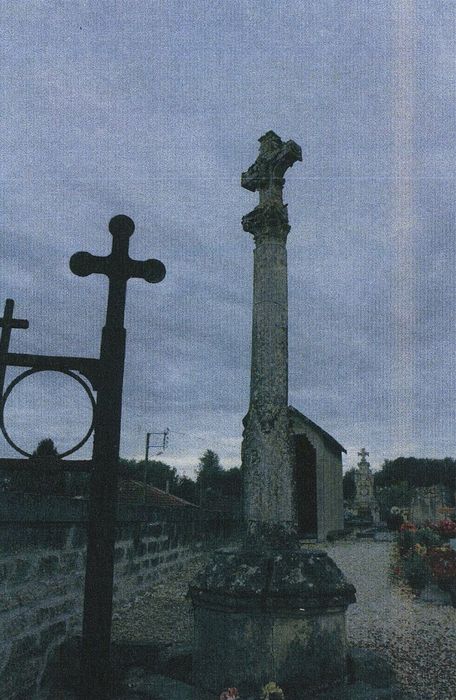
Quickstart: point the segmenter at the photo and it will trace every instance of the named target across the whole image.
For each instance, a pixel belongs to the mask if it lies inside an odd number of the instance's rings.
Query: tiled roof
[[[142,504],[152,505],[166,507],[188,507],[197,508],[198,506],[185,500],[150,485],[146,486],[146,498],[144,498],[144,484],[131,480],[119,480],[119,501],[124,502]]]

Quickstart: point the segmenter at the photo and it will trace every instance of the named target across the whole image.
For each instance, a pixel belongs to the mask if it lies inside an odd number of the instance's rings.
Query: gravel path
[[[347,614],[347,631],[350,644],[377,651],[389,659],[401,684],[415,700],[456,700],[456,608],[421,602],[407,590],[390,583],[388,576],[391,552],[391,544],[359,540],[330,545],[325,548],[357,590],[357,603],[349,607]],[[129,606],[117,611],[114,617],[113,638],[166,643],[177,642],[190,643],[192,636],[192,619],[190,602],[185,598],[189,580],[202,564],[203,556],[165,582],[155,584],[149,593],[142,596]]]
[[[426,603],[417,598],[409,591],[389,582],[388,575],[392,546],[388,543],[357,541],[328,546],[327,551],[357,590],[357,603],[349,607],[347,614],[347,630],[349,642],[354,645],[378,651],[389,659],[403,688],[408,690],[412,698],[423,700],[456,700],[456,610],[450,606]]]
[[[114,611],[112,634],[114,640],[145,641],[165,644],[174,642],[191,643],[192,639],[192,610],[190,601],[186,597],[188,589],[188,583],[196,572],[202,567],[207,555],[202,554],[174,574],[170,573],[168,580],[152,585],[150,591],[138,597],[130,604]]]

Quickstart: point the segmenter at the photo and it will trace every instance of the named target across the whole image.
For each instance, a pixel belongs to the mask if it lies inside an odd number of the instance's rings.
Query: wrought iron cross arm
[[[79,372],[87,378],[95,391],[98,389],[98,379],[100,371],[100,360],[96,358],[63,356],[54,356],[38,355],[18,353],[6,353],[3,358],[0,358],[0,365],[32,368],[45,370],[60,371],[73,370]]]
[[[84,251],[73,254],[70,259],[70,269],[75,275],[83,277],[88,276],[91,274],[98,273],[109,275],[111,267],[110,262],[110,256],[96,256]]]
[[[149,283],[159,283],[165,278],[166,272],[164,264],[160,261],[156,259],[149,259],[145,261],[138,261],[129,259],[127,274],[129,278],[139,278],[144,280]]]
[[[162,281],[166,275],[166,271],[165,267],[161,261],[155,259],[151,259],[144,261],[137,261],[130,258],[122,261],[122,265],[116,264],[117,261],[113,260],[111,255],[106,257],[100,256],[95,256],[87,252],[80,252],[73,255],[70,260],[70,268],[72,272],[78,276],[83,277],[99,273],[127,280],[131,278],[139,278],[151,283],[158,283]]]
[[[22,319],[13,319],[14,299],[6,299],[4,310],[4,314],[2,319],[0,319],[0,327],[4,329],[10,329],[15,328],[24,329],[28,329],[29,325],[28,320]]]

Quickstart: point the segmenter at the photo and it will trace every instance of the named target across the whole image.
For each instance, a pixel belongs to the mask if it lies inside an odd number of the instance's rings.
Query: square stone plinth
[[[262,686],[273,679],[285,688],[292,687],[296,688],[315,685],[322,681],[339,680],[345,676],[347,651],[345,625],[345,612],[341,610],[307,611],[296,610],[285,613],[257,610],[237,612],[198,607],[194,611],[194,636],[193,679],[196,686],[218,693],[225,687],[236,686],[245,694],[257,693]]]

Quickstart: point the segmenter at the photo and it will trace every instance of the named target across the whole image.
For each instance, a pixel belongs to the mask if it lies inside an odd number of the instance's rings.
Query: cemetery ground
[[[380,688],[372,695],[348,695],[345,697],[398,698],[418,700],[456,700],[456,610],[450,606],[426,602],[415,596],[411,590],[392,581],[390,574],[393,544],[386,542],[354,539],[323,545],[357,590],[357,603],[349,606],[347,613],[347,631],[350,646],[376,653],[389,662],[396,676],[400,692],[390,696],[386,690]],[[174,668],[167,668],[165,673],[183,681],[189,677],[189,656],[192,640],[192,617],[191,604],[187,597],[188,582],[202,564],[206,555],[202,554],[199,559],[188,564],[171,579],[157,583],[151,589],[117,612],[113,624],[113,638],[115,643],[135,642],[156,649],[163,669],[166,665],[166,655],[174,653]],[[131,697],[176,700],[181,694],[173,695],[172,682],[164,687],[158,675],[151,684],[153,670],[138,663],[136,669],[132,666],[124,677],[123,692],[132,693]],[[383,671],[367,662],[365,666],[366,680],[373,685],[377,671],[381,677]]]

